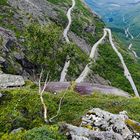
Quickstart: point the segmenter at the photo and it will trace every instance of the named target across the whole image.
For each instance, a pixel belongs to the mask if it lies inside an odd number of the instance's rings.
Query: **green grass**
[[[43,120],[43,110],[38,93],[36,88],[34,89],[30,89],[29,87],[27,88],[20,89],[6,90],[0,92],[5,95],[0,99],[1,100],[0,105],[0,134],[1,136],[17,128],[22,127],[26,130],[32,129],[35,127],[41,127],[45,124]],[[118,113],[121,111],[125,110],[127,111],[130,118],[140,122],[139,114],[140,110],[139,105],[140,107],[140,99],[136,98],[126,99],[128,98],[110,96],[98,94],[97,93],[91,96],[81,96],[78,94],[71,91],[67,91],[65,98],[62,103],[61,111],[58,117],[54,120],[54,124],[58,125],[58,122],[65,122],[76,125],[79,125],[81,121],[81,116],[83,116],[89,109],[96,108],[100,108],[107,111],[114,113]],[[49,93],[45,93],[44,98],[46,104],[48,108],[48,118],[49,118],[55,115],[57,111],[60,98],[61,98],[63,93],[56,95]]]
[[[11,134],[5,133],[1,138],[1,140],[66,140],[66,137],[61,134],[60,135],[58,129],[60,128],[56,125],[51,125],[49,126],[45,125],[41,127],[38,127],[37,129],[37,127],[27,131],[23,130],[20,131],[15,133],[9,133]]]
[[[113,33],[114,36],[113,36],[115,40],[116,41],[118,46],[122,48],[118,50],[122,53],[122,54],[124,58],[124,60],[126,63],[135,83],[138,90],[140,93],[140,86],[139,82],[140,76],[140,61],[139,57],[137,60],[134,56],[128,49],[128,47],[130,43],[131,42],[125,42],[127,41],[123,39],[125,38],[121,36],[121,35],[120,33],[118,37],[116,34],[117,33]],[[139,41],[137,40],[133,40],[135,41],[131,43],[133,43],[133,47],[132,47],[133,49],[137,48],[138,45],[139,47],[139,43],[135,43]],[[138,48],[137,51],[138,52],[139,52]],[[137,53],[138,55],[140,54],[138,53]]]
[[[0,5],[6,5],[7,4],[7,0],[0,0]]]

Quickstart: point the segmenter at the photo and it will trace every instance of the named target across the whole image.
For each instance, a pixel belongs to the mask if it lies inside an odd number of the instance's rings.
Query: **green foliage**
[[[86,40],[86,42],[92,46],[102,35],[103,31],[104,23],[95,15],[80,1],[82,0],[77,0],[76,3],[75,10],[74,8],[73,15],[73,20],[71,28],[71,32],[72,31],[79,36]],[[86,28],[88,27],[93,27],[93,31],[89,32],[86,32],[85,29]],[[94,30],[95,27],[95,32]]]
[[[41,127],[37,127],[27,131],[23,130],[17,131],[19,132],[11,133],[5,133],[1,138],[1,140],[66,140],[66,137],[65,137],[58,133],[59,132],[58,130],[58,126],[56,125],[45,125]]]
[[[70,44],[68,48],[67,46],[67,54],[69,55],[71,62],[70,67],[68,69],[68,78],[70,81],[74,81],[76,77],[80,76],[79,75],[82,71],[85,66],[88,62],[88,55],[86,54],[79,48],[74,44],[71,44],[71,46]]]
[[[124,74],[124,70],[121,64],[120,60],[117,55],[113,50],[111,46],[110,45],[106,43],[107,44],[101,45],[99,47],[99,51],[98,49],[99,57],[96,62],[96,63],[92,65],[91,69],[93,70],[95,74],[98,74],[105,79],[110,81],[112,86],[114,86],[122,89],[130,93],[133,93],[132,89],[129,82],[125,77]]]
[[[127,48],[131,42],[133,44],[132,49],[133,50],[135,50],[136,51],[138,56],[140,55],[139,52],[140,47],[139,49],[139,47],[136,47],[140,45],[139,43],[139,39],[135,39],[131,41],[124,39],[124,35],[123,37],[121,33],[119,33],[119,34],[115,32],[114,35],[113,33],[115,39],[118,43],[123,49],[122,51],[121,49],[121,52],[123,55],[126,62],[129,67],[130,70],[132,74],[135,78],[134,79],[136,83],[137,82],[139,81],[135,80],[136,79],[138,78],[139,80],[140,71],[139,73],[140,69],[140,60],[139,58],[135,58],[133,54],[132,54],[130,50],[127,49]]]
[[[0,5],[6,5],[7,4],[7,0],[0,0]]]
[[[43,121],[41,117],[42,115],[41,108],[42,108],[38,94],[32,90],[26,89],[22,90],[18,89],[17,90],[5,91],[2,93],[4,94],[2,98],[0,100],[1,100],[0,104],[2,108],[0,110],[0,132],[8,132],[12,130],[17,128],[22,127],[26,129],[32,128],[36,126],[42,126],[40,125],[44,122]],[[33,123],[30,123],[31,122]]]
[[[104,24],[100,19],[89,10],[81,0],[76,0],[76,4],[73,10],[72,15],[72,24],[70,30],[79,36],[86,40],[86,42],[90,44],[92,46],[102,35]],[[66,7],[69,8],[71,6],[72,2],[73,1],[65,0],[47,0],[50,2],[54,4],[58,5],[62,7]],[[66,11],[61,11],[57,12],[59,15],[59,17],[61,20],[58,19],[59,23],[65,28],[67,21],[67,19],[65,13]],[[89,26],[92,26],[94,28],[95,26],[95,32],[86,32],[84,29]]]
[[[55,24],[50,24],[46,26],[41,26],[37,24],[32,24],[27,28],[26,35],[26,41],[25,46],[27,46],[26,49],[26,56],[30,61],[38,66],[38,72],[40,72],[42,67],[44,69],[46,74],[49,73],[49,79],[52,80],[58,80],[60,76],[60,74],[64,65],[65,60],[66,62],[66,57],[69,56],[68,60],[69,59],[71,59],[71,63],[72,62],[69,69],[68,76],[70,80],[74,78],[80,74],[82,70],[81,71],[81,66],[83,69],[88,60],[88,56],[79,48],[74,44],[73,43],[69,44],[65,43],[62,43],[61,39],[60,39],[62,32],[61,28],[57,25]]]
[[[48,136],[54,136],[50,138],[55,138],[56,135],[59,138],[57,127],[48,126],[41,128],[35,128],[35,129],[32,128],[36,127],[40,127],[45,124],[43,120],[42,106],[40,100],[39,96],[36,90],[37,89],[28,89],[24,88],[26,89],[17,89],[1,91],[4,95],[0,100],[1,100],[0,105],[0,127],[1,137],[3,134],[6,138],[6,133],[10,132],[14,129],[16,129],[20,127],[22,127],[27,130],[29,130],[28,129],[34,129],[30,131],[26,133],[26,137],[30,138],[31,137],[36,138],[37,136],[34,134],[38,134],[38,137],[44,137],[47,132],[48,132]],[[126,110],[131,118],[137,121],[140,121],[139,114],[140,110],[139,105],[140,107],[140,99],[136,98],[132,98],[130,99],[121,97],[104,95],[97,93],[91,96],[81,96],[71,91],[67,91],[65,98],[62,103],[60,115],[53,121],[58,122],[63,122],[71,123],[75,125],[79,125],[81,121],[81,116],[85,114],[89,109],[96,108],[100,108],[108,111],[114,113],[118,113],[121,111]],[[59,101],[62,96],[63,93],[55,95],[50,93],[45,93],[44,95],[44,99],[46,104],[48,108],[48,117],[50,118],[56,114],[58,107]],[[53,133],[53,135],[50,134]]]
[[[16,133],[9,133],[11,134],[5,133],[3,136],[2,134],[1,140],[23,140],[23,137],[25,132],[24,131],[20,131]]]
[[[54,126],[44,126],[39,128],[35,128],[31,130],[27,131],[27,132],[24,137],[24,140],[63,140],[61,139],[66,140],[66,138],[58,133],[58,126],[56,125],[52,125]]]
[[[50,24],[45,26],[41,26],[37,24],[32,24],[27,28],[26,35],[26,55],[28,59],[39,67],[38,71],[40,72],[42,67],[46,72],[46,73],[50,73],[50,77],[51,79],[55,79],[58,78],[60,71],[59,71],[61,63],[63,63],[61,61],[65,55],[62,48],[63,46],[60,42],[60,37],[62,32],[60,27],[55,24]]]
[[[124,58],[125,61],[132,76],[137,88],[139,93],[140,93],[140,86],[139,82],[140,76],[140,63],[138,63],[138,61],[130,55],[128,54],[130,53],[126,53],[125,49],[124,52],[122,49],[121,53],[123,54]]]

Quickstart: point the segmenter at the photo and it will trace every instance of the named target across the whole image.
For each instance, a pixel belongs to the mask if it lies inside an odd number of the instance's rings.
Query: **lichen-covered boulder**
[[[65,133],[67,136],[69,140],[123,140],[122,136],[119,134],[109,131],[96,131],[81,127],[79,127],[67,124],[64,124],[63,126],[62,124],[61,131],[65,132]]]
[[[102,110],[98,108],[93,108],[92,110],[88,111],[86,115],[82,117],[82,122],[80,126],[81,127],[74,126],[69,124],[65,124],[61,125],[61,132],[62,132],[67,135],[68,139],[71,140],[113,140],[140,140],[140,123],[137,122],[130,119],[129,118],[126,111],[123,111],[118,114],[113,114],[106,111]]]
[[[25,82],[22,76],[17,75],[5,74],[0,74],[0,88],[15,87],[23,86],[25,83]]]
[[[101,131],[109,131],[120,134],[124,140],[131,140],[135,139],[139,137],[139,135],[136,131],[135,129],[130,128],[126,122],[126,120],[130,120],[129,119],[126,112],[125,111],[121,112],[118,114],[113,114],[106,111],[104,111],[98,108],[95,108],[91,110],[82,118],[82,122],[81,126],[89,128],[92,130]]]

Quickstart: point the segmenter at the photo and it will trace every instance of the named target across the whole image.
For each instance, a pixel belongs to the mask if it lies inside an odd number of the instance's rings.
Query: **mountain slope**
[[[59,81],[61,73],[63,69],[65,62],[71,59],[71,62],[66,76],[66,80],[71,81],[76,80],[81,73],[88,62],[91,61],[88,56],[93,45],[102,37],[103,33],[104,23],[83,4],[80,0],[76,1],[75,6],[71,14],[72,18],[72,22],[69,30],[68,35],[70,42],[68,45],[63,37],[63,32],[68,23],[66,13],[71,4],[69,1],[61,2],[63,1],[55,1],[51,0],[47,1],[43,0],[39,2],[37,1],[23,1],[21,0],[17,2],[9,0],[7,5],[5,2],[5,6],[1,5],[1,15],[5,14],[1,19],[1,34],[5,36],[4,40],[5,40],[2,44],[1,65],[1,69],[6,73],[19,74],[25,77],[33,80],[37,80],[38,76],[37,76],[43,68],[46,76],[49,72],[49,77],[50,81]],[[97,63],[93,63],[93,67],[94,67],[85,81],[90,82],[101,84],[108,84],[122,89],[130,93],[133,92],[130,85],[125,77],[124,77],[121,63],[118,59],[118,63],[114,64],[111,59],[117,57],[113,52],[113,48],[110,51],[112,58],[106,56],[95,53],[97,58]],[[139,85],[137,79],[134,77],[140,77],[138,65],[132,57],[126,52],[121,48],[120,50],[124,56],[130,56],[133,62],[132,64],[129,63],[125,57],[126,64],[128,62],[128,66],[131,70],[130,71],[139,90]],[[103,69],[97,70],[98,67],[95,68],[95,66],[107,66],[109,68],[108,64],[103,63],[98,65],[98,59],[100,58],[111,62],[110,66],[113,66],[115,70],[111,68],[105,72],[105,68]],[[10,33],[12,37],[6,36],[6,32]],[[107,48],[103,47],[103,51],[105,52]],[[120,48],[123,44],[117,44]],[[9,48],[9,50],[5,50],[4,48]],[[12,31],[7,31],[8,28]],[[103,42],[106,44],[108,41]],[[11,21],[10,25],[8,21]],[[130,65],[135,65],[133,67]],[[59,8],[61,5],[61,9]],[[15,34],[11,32],[15,32]],[[100,79],[104,78],[104,80]],[[100,71],[103,70],[104,72]]]
[[[80,0],[63,1],[63,0],[7,0],[3,0],[0,4],[0,47],[1,51],[0,56],[0,62],[1,76],[3,73],[17,74],[23,76],[26,81],[24,87],[17,87],[13,89],[9,88],[5,89],[1,88],[0,101],[0,136],[2,140],[9,139],[18,139],[16,140],[24,139],[28,140],[33,139],[58,139],[56,140],[68,139],[64,136],[58,133],[58,123],[64,121],[76,125],[80,125],[81,117],[89,108],[100,107],[113,113],[118,113],[125,109],[134,120],[139,121],[139,98],[133,98],[134,95],[138,96],[137,89],[140,93],[140,86],[139,82],[140,76],[140,66],[133,56],[115,36],[112,37],[111,30],[106,28],[104,22],[95,14]],[[114,96],[120,94],[117,92],[124,93],[126,98]],[[78,94],[73,91],[85,91],[84,96]],[[101,95],[104,94],[110,94],[107,92],[115,90],[111,95]],[[47,123],[43,119],[46,114],[48,118]],[[52,116],[54,123],[49,120]],[[40,85],[44,84],[45,78],[46,80],[44,87]],[[63,93],[61,89],[67,89]],[[90,84],[92,91],[88,88]],[[62,78],[62,82],[57,82]],[[54,91],[56,87],[59,91]],[[89,91],[91,96],[87,96]],[[128,95],[132,95],[130,99]],[[97,84],[94,89],[94,84]],[[55,85],[51,87],[54,82]],[[46,88],[50,86],[50,89]],[[123,90],[116,89],[118,88]]]

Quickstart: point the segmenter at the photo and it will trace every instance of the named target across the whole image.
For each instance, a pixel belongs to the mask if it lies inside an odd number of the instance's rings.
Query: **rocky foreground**
[[[136,122],[132,120],[127,116],[127,112],[124,111],[119,113],[120,114],[112,114],[108,112],[102,110],[98,108],[93,108],[92,110],[88,111],[88,113],[84,116],[82,118],[82,122],[80,127],[75,126],[67,124],[64,124],[62,127],[62,131],[72,140],[113,140],[139,140],[140,138],[140,123]]]

